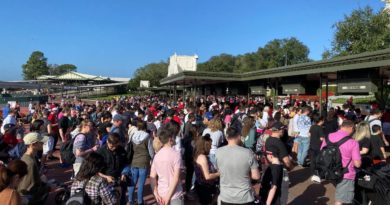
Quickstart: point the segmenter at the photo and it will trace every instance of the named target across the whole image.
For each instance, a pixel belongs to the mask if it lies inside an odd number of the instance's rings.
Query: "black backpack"
[[[60,149],[60,154],[63,162],[68,164],[72,164],[74,163],[76,158],[74,153],[73,152],[73,148],[74,142],[76,138],[80,133],[75,136],[75,137],[68,141],[63,144]]]
[[[89,180],[87,180],[84,184],[82,188],[77,189],[73,195],[67,200],[66,205],[92,205],[91,200],[85,190],[86,185],[88,184]]]
[[[344,174],[348,172],[348,167],[351,162],[350,160],[345,168],[342,165],[342,158],[341,153],[339,147],[351,138],[347,136],[335,143],[330,142],[328,137],[325,138],[326,142],[326,146],[322,149],[316,159],[316,166],[315,164],[317,174],[320,178],[324,180],[328,180],[338,182],[343,179]]]

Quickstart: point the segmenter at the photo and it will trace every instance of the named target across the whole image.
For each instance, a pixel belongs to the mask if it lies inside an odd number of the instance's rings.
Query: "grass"
[[[103,96],[99,96],[88,98],[86,99],[93,100],[109,100],[116,99],[122,96],[134,96],[134,94],[133,93],[130,93],[126,94],[119,94],[113,95]]]
[[[369,104],[371,102],[376,100],[375,97],[353,97],[353,103],[356,104]],[[331,101],[333,102],[331,103],[339,103],[341,104],[346,102],[349,98],[339,98]]]

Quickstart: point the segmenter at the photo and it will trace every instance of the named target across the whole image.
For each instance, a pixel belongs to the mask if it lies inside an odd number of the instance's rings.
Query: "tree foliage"
[[[50,64],[49,67],[49,74],[52,75],[61,75],[68,72],[73,71],[77,71],[77,67],[75,65],[71,64],[64,64],[60,65],[54,64]]]
[[[162,62],[158,63],[154,63],[148,64],[142,67],[137,69],[134,74],[132,79],[129,82],[129,89],[134,90],[135,90],[139,87],[141,79],[142,80],[147,80],[151,83],[150,84],[151,87],[158,86],[160,85],[159,81],[164,78],[167,77],[168,71],[168,64],[165,62]]]
[[[235,56],[227,54],[222,54],[218,56],[213,56],[207,61],[198,65],[198,71],[223,72],[234,72],[239,73],[252,71],[256,70],[263,69],[278,67],[311,61],[308,57],[309,51],[308,47],[301,42],[297,38],[291,37],[293,38],[277,39],[273,40],[267,43],[264,47],[260,47],[256,52],[252,52],[241,55]]]
[[[38,76],[45,75],[49,74],[49,69],[47,63],[47,58],[45,57],[43,52],[39,51],[34,51],[30,56],[27,62],[25,62],[27,63],[22,65],[23,72],[23,76],[25,80],[33,80],[37,78]]]
[[[388,13],[380,11],[376,13],[369,7],[355,10],[349,15],[344,17],[342,21],[336,23],[334,26],[336,30],[332,44],[332,49],[324,51],[323,58],[330,58],[338,56],[342,56],[361,53],[368,51],[373,51],[388,48],[390,45],[390,17]]]

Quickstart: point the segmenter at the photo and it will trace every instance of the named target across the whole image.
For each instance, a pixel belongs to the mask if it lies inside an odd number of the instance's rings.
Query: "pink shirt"
[[[175,169],[180,171],[181,165],[181,157],[180,153],[173,148],[163,147],[155,156],[152,163],[151,170],[151,174],[157,174],[158,178],[158,191],[159,195],[163,197],[167,195],[169,188],[170,183],[173,181]],[[175,191],[171,199],[179,198],[182,194],[182,188],[180,178]]]
[[[340,146],[340,150],[342,157],[342,163],[343,167],[346,167],[349,161],[352,159],[348,167],[349,172],[345,174],[344,175],[344,179],[348,179],[353,180],[355,179],[356,172],[354,166],[354,161],[357,160],[361,160],[360,151],[358,142],[353,139],[350,139]],[[329,134],[329,138],[330,142],[334,143],[337,142],[349,134],[344,131],[340,130],[339,131]],[[324,140],[322,144],[321,148],[326,145],[326,141]]]

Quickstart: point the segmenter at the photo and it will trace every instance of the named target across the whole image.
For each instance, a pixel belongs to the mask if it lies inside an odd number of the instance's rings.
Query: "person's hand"
[[[121,175],[121,179],[119,179],[123,182],[126,182],[126,176],[125,175]]]
[[[114,177],[110,176],[106,176],[106,179],[108,183],[113,183],[115,181]]]
[[[161,204],[165,205],[168,205],[170,203],[171,197],[167,196],[165,197],[163,197],[162,201],[164,202]]]
[[[93,151],[97,151],[99,147],[99,145],[95,145],[92,149]]]
[[[155,189],[154,193],[153,193],[158,204],[163,205],[164,205],[164,203],[163,198],[159,195],[157,191]]]

